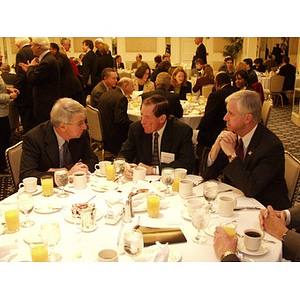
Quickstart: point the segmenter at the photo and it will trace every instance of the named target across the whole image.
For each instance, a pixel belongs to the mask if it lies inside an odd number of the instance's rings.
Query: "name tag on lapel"
[[[174,153],[162,152],[161,153],[161,163],[166,163],[168,164],[174,161],[175,159],[175,155]]]

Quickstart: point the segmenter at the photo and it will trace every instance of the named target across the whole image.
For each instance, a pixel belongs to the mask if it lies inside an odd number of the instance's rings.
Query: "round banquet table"
[[[54,250],[62,255],[62,262],[97,262],[97,253],[104,248],[116,248],[117,240],[122,219],[114,225],[105,224],[108,207],[107,200],[116,197],[125,202],[133,186],[133,182],[129,181],[117,186],[107,182],[105,178],[91,174],[88,186],[85,190],[76,190],[69,184],[66,189],[72,191],[67,198],[58,198],[56,193],[50,197],[43,197],[41,193],[41,187],[38,187],[39,194],[34,195],[35,207],[39,212],[33,211],[30,215],[30,219],[34,220],[35,225],[29,228],[20,227],[18,232],[10,234],[4,232],[0,237],[0,259],[5,257],[5,251],[10,253],[11,262],[31,261],[29,246],[25,241],[29,239],[34,235],[39,233],[41,223],[45,221],[59,221],[61,233],[61,238]],[[155,227],[180,228],[188,242],[169,244],[170,253],[176,254],[174,260],[185,262],[213,262],[218,261],[214,253],[213,244],[213,236],[214,228],[222,222],[236,220],[238,234],[242,234],[245,228],[259,228],[258,218],[259,210],[253,210],[235,211],[232,217],[228,218],[221,217],[216,213],[210,215],[210,221],[204,233],[207,240],[204,244],[196,244],[191,240],[196,234],[196,230],[191,223],[190,217],[186,214],[186,208],[184,200],[175,191],[173,196],[164,198],[164,208],[160,210],[160,218],[149,218],[144,205],[136,211],[131,223],[126,223],[122,233],[127,229],[134,227],[138,221],[141,226]],[[98,218],[96,231],[88,232],[82,232],[70,219],[71,213],[70,208],[72,204],[86,201],[95,196],[90,202],[96,205]],[[245,255],[254,261],[263,262],[272,262],[281,261],[282,253],[282,243],[265,232],[265,238],[276,243],[265,243],[266,251],[261,255]],[[219,196],[224,195],[236,197],[237,201],[237,207],[252,206],[264,207],[253,198],[244,197],[241,192],[219,181]],[[160,176],[146,176],[146,181],[138,181],[137,187],[156,191],[161,196],[164,185],[158,180]],[[0,220],[4,223],[4,212],[8,203],[16,202],[17,194],[13,194],[0,203]],[[203,188],[201,184],[193,188],[194,195],[201,197]],[[133,261],[125,254],[119,254],[119,262]],[[137,261],[148,261],[144,252],[137,259]],[[195,182],[202,178],[195,175],[186,176]],[[117,189],[103,192],[102,186]],[[218,197],[213,205],[217,211]],[[62,208],[57,210],[50,210],[51,206]],[[20,222],[25,218],[20,214]],[[225,191],[230,187],[232,191]],[[43,206],[45,210],[40,210]],[[145,248],[146,253],[148,248]]]

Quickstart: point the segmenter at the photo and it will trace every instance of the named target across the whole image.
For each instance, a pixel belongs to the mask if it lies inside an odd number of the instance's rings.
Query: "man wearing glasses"
[[[39,178],[44,175],[49,174],[53,175],[56,170],[60,168],[66,168],[70,175],[77,171],[94,172],[94,164],[98,163],[98,159],[90,146],[89,139],[89,135],[87,131],[85,108],[81,104],[74,100],[69,98],[61,98],[56,102],[51,111],[50,116],[50,120],[40,124],[31,130],[24,136],[23,143],[23,151],[21,159],[20,174],[20,181],[27,177],[35,177]]]

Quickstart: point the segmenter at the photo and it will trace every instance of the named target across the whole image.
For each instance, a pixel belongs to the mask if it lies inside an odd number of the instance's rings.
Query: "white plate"
[[[82,231],[87,233],[95,231],[98,227],[97,225],[92,228],[90,229],[82,229]]]
[[[106,182],[108,183],[103,183],[99,184],[93,183],[91,185],[92,189],[97,192],[105,192],[113,190],[116,190],[118,188],[118,184],[114,182]]]
[[[67,215],[63,218],[68,222],[74,224],[74,218],[72,216],[71,211],[70,214]],[[103,213],[98,209],[97,208],[96,217],[96,221],[100,220],[103,216]],[[76,224],[80,224],[80,220],[78,217],[76,220]]]
[[[49,214],[57,212],[61,210],[63,208],[61,207],[55,206],[54,208],[52,207],[39,207],[34,209],[35,212],[41,214]]]
[[[42,193],[42,187],[39,185],[38,185],[36,190],[34,192],[30,193],[34,196],[39,194]]]
[[[267,245],[266,247],[266,243],[262,241],[261,246],[257,251],[251,251],[246,249],[243,240],[243,238],[240,238],[238,242],[238,250],[243,253],[248,255],[255,256],[260,256],[264,255],[269,251]]]
[[[99,177],[106,177],[106,174],[101,174],[99,171],[95,171],[94,174]]]
[[[191,221],[191,217],[188,213],[186,208],[184,208],[183,210],[182,208],[181,215],[182,217],[187,220]]]
[[[142,254],[137,257],[136,260],[136,261],[141,262],[149,261],[153,261],[156,255],[160,249],[157,245],[153,245],[146,248],[144,248]],[[170,251],[169,253],[168,262],[178,262],[181,260],[182,256],[182,255],[178,250],[172,249],[169,246]]]

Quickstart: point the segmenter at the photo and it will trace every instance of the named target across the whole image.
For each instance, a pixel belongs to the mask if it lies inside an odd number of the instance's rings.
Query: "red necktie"
[[[243,141],[241,137],[238,142],[238,144],[236,148],[236,152],[237,156],[241,159],[242,162],[244,159],[244,154]]]

